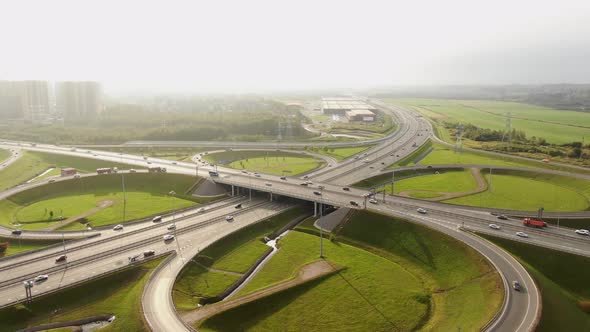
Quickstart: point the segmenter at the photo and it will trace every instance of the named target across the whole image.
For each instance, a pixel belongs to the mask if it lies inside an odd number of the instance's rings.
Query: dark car
[[[312,192],[315,194],[313,195],[321,196],[322,195],[321,192],[317,191]]]
[[[359,206],[359,204],[358,203],[354,201],[350,201],[350,204],[353,206]]]
[[[21,235],[22,233],[22,231],[17,229],[18,230],[13,230],[12,233],[14,235]]]
[[[519,291],[521,291],[521,286],[519,282],[517,281],[513,281],[513,286],[514,290]]]
[[[496,219],[507,220],[508,220],[508,217],[504,215],[500,215],[496,217],[498,218]]]
[[[239,204],[235,206],[235,209],[239,209],[242,208],[242,204]]]
[[[57,257],[55,261],[56,263],[66,261],[67,257],[66,255],[59,255],[61,256]]]
[[[342,190],[346,191],[350,191],[350,188],[346,187],[343,187]]]

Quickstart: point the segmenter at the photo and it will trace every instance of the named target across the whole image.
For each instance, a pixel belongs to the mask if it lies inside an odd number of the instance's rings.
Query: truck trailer
[[[524,218],[523,221],[523,225],[528,227],[532,227],[539,228],[547,227],[547,225],[544,221],[531,218]]]

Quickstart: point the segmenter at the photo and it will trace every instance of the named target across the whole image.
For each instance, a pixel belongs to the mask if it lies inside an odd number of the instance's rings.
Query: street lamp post
[[[323,188],[320,188],[320,216],[319,220],[320,236],[320,258],[323,258],[323,230],[322,226],[323,208]]]

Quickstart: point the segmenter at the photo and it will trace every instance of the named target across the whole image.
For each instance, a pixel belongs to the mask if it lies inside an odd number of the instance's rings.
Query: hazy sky
[[[0,7],[0,79],[86,79],[103,81],[106,91],[126,90],[199,91],[207,92],[224,90],[234,92],[331,87],[363,87],[394,84],[464,84],[590,82],[590,1],[541,1],[537,0],[517,1],[386,1],[282,1],[278,0],[208,1],[58,1],[1,0]]]

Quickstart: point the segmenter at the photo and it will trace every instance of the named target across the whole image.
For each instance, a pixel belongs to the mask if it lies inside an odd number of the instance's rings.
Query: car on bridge
[[[260,177],[262,176],[258,173],[254,173],[255,177]]]
[[[65,255],[61,255],[55,259],[55,262],[58,263],[62,262],[67,260],[67,256],[64,254]]]
[[[154,218],[153,216],[152,222],[158,222],[162,221],[162,216],[155,216]]]
[[[145,252],[144,250],[143,256],[145,257],[149,257],[155,255],[155,250],[146,250]]]
[[[496,219],[504,220],[508,220],[508,217],[504,215],[500,215],[496,217],[498,218]]]
[[[46,274],[41,275],[37,276],[32,280],[36,283],[38,283],[48,280],[48,275]]]
[[[516,235],[520,237],[527,238],[529,237],[527,233],[523,232],[516,232]]]
[[[359,204],[358,203],[354,201],[350,201],[350,205],[355,206],[359,206]]]
[[[281,176],[280,178],[281,180],[285,180],[286,182],[287,178],[285,176]]]
[[[22,234],[22,230],[16,229],[14,230],[12,230],[11,234],[14,235],[20,235]]]
[[[372,204],[378,204],[378,201],[375,199],[373,198],[368,201]]]
[[[271,187],[272,187],[272,183],[266,182],[268,183],[265,183],[266,186]]]
[[[225,220],[228,221],[232,221],[234,220],[234,216],[230,215],[229,215],[225,217]]]
[[[423,214],[427,214],[427,210],[423,208],[418,208],[416,211],[419,213]]]
[[[501,227],[496,224],[489,224],[489,227],[493,229],[497,230],[501,229],[499,228]]]
[[[170,234],[167,234],[163,236],[163,240],[166,242],[174,240],[174,235]]]
[[[323,195],[322,194],[322,193],[318,191],[314,191],[313,194],[319,196]]]
[[[579,229],[575,230],[575,233],[581,235],[589,236],[590,235],[590,231],[585,229]]]
[[[167,230],[174,230],[176,229],[176,225],[175,224],[171,224],[167,226]]]
[[[114,231],[123,230],[124,226],[121,224],[119,224],[113,227],[113,229]]]
[[[345,191],[350,191],[350,188],[348,187],[343,187],[342,190]]]

